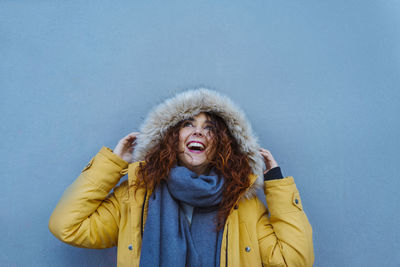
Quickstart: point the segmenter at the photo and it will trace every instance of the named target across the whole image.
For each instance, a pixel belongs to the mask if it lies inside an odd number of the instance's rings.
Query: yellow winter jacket
[[[106,248],[118,246],[117,262],[119,267],[128,266],[139,266],[141,249],[142,235],[147,215],[148,198],[152,193],[141,188],[135,193],[135,189],[132,185],[136,178],[136,170],[138,162],[129,164],[117,156],[108,147],[102,147],[98,154],[91,160],[74,183],[67,188],[51,216],[49,223],[49,229],[60,240],[74,246],[88,248]],[[220,259],[220,266],[312,266],[314,260],[312,236],[312,229],[304,212],[299,194],[292,176],[288,176],[282,179],[266,181],[264,187],[268,209],[264,205],[256,196],[250,199],[241,199],[232,210],[227,220],[224,228]],[[121,183],[118,187],[114,188],[120,179],[128,172],[128,180]],[[255,176],[250,178],[254,182]],[[114,187],[113,193],[109,193]]]

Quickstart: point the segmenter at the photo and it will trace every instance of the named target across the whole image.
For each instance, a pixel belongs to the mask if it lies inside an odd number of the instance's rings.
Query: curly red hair
[[[208,118],[214,123],[213,135],[213,145],[216,152],[214,158],[210,160],[210,166],[217,174],[224,176],[224,190],[221,203],[219,205],[217,217],[217,230],[221,229],[232,208],[240,197],[250,185],[250,180],[251,168],[249,164],[248,157],[242,152],[236,140],[231,134],[223,119],[215,114],[211,113],[205,113]],[[168,179],[170,170],[178,163],[179,131],[184,120],[167,130],[161,141],[148,152],[145,158],[145,164],[141,163],[138,170],[138,179],[135,185],[143,187],[154,189],[164,180]]]

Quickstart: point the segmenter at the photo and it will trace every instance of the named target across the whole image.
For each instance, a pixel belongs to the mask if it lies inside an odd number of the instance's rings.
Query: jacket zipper
[[[146,202],[147,194],[147,189],[145,192],[144,201],[142,206],[141,217],[141,236],[142,240],[143,238],[144,226],[143,228],[144,221],[143,216],[144,218],[144,210]]]
[[[225,266],[228,267],[228,238],[229,224],[227,224],[226,240],[226,261]]]

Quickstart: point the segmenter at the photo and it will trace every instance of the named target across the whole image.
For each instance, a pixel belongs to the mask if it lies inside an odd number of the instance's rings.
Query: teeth
[[[189,148],[201,148],[199,149],[204,150],[204,146],[200,143],[193,142],[189,144],[188,147]]]

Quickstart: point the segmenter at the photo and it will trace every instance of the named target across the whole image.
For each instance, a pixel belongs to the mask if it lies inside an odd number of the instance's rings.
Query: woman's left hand
[[[278,164],[272,155],[270,151],[263,148],[260,148],[260,154],[263,156],[266,167],[266,171],[265,169],[264,174],[266,173],[273,168],[278,166]]]

